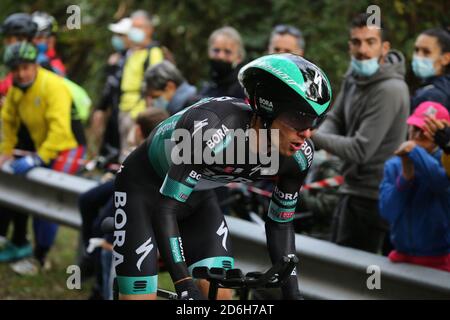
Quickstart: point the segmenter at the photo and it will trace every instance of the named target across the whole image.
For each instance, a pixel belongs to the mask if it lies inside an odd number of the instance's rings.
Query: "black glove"
[[[450,127],[445,127],[445,128],[437,130],[435,134],[435,139],[434,137],[435,142],[446,154],[450,154]]]
[[[175,288],[179,298],[179,300],[206,300],[204,296],[202,295],[197,287],[194,283],[192,279],[188,279],[190,280],[185,280],[180,282],[175,285]]]

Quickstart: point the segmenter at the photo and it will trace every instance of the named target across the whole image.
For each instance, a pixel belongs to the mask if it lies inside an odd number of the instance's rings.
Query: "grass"
[[[14,273],[8,264],[0,263],[0,299],[8,299],[45,300],[49,299],[54,300],[83,300],[88,299],[93,286],[94,280],[92,279],[82,283],[80,290],[75,289],[71,290],[67,288],[66,284],[67,278],[71,275],[66,273],[67,267],[76,263],[77,250],[79,235],[79,231],[66,227],[60,226],[55,244],[49,254],[49,258],[52,264],[51,270],[39,274],[35,276],[21,276]],[[173,286],[170,278],[166,272],[159,275],[160,287],[169,290],[173,290]],[[29,230],[33,230],[30,225]]]

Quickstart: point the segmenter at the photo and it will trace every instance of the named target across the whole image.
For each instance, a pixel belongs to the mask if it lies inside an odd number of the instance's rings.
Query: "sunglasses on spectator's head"
[[[289,34],[295,37],[300,38],[302,37],[302,34],[299,29],[296,28],[288,25],[278,25],[274,27],[273,32],[277,34]]]

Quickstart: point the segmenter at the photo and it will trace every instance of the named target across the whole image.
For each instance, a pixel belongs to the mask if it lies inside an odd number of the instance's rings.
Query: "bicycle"
[[[241,269],[235,268],[231,269],[200,267],[194,267],[192,274],[193,278],[207,280],[209,283],[208,300],[216,300],[218,289],[222,288],[227,289],[234,289],[239,291],[239,300],[244,301],[249,300],[250,292],[253,289],[259,289],[276,288],[280,287],[287,278],[291,275],[299,260],[295,255],[291,254],[283,257],[265,272],[254,271],[244,274]],[[157,288],[157,297],[170,300],[178,300],[177,294],[168,290]],[[113,231],[114,219],[108,216],[102,223],[101,227],[103,232],[108,233]],[[116,279],[114,279],[113,286],[113,299],[118,301],[118,285]]]

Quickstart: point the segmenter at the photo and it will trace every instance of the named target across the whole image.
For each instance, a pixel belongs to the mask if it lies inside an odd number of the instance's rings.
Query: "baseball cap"
[[[126,35],[129,31],[132,25],[132,22],[130,18],[123,18],[116,23],[109,24],[108,29],[112,32],[114,33]]]
[[[407,124],[410,125],[416,126],[422,129],[425,124],[425,120],[426,116],[434,116],[435,119],[440,120],[446,120],[450,122],[450,118],[449,111],[441,104],[436,102],[430,101],[425,101],[418,105],[418,106],[413,113],[407,120]]]

